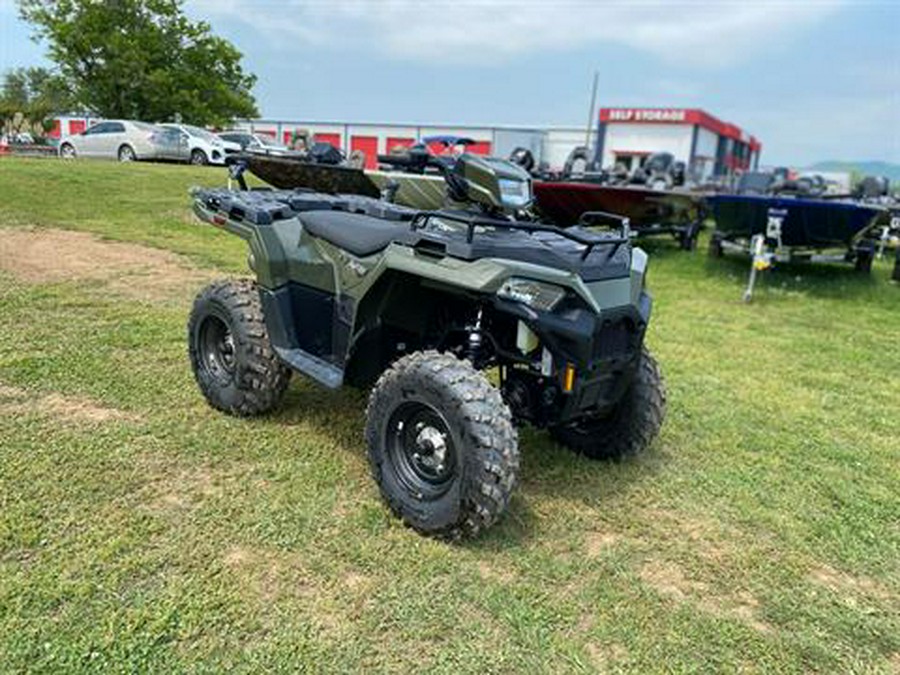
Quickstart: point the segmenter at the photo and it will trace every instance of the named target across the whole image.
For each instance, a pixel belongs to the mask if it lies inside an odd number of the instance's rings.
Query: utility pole
[[[596,107],[596,98],[598,86],[599,71],[595,71],[593,81],[591,100],[588,118],[587,128],[585,142],[585,147],[590,148],[591,133],[593,124]]]

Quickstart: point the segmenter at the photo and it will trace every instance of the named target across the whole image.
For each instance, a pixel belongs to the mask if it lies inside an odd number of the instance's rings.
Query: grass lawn
[[[748,264],[735,259],[709,260],[704,249],[685,254],[666,240],[646,242],[656,306],[648,340],[668,379],[669,414],[660,439],[644,457],[623,464],[591,463],[558,447],[543,433],[523,432],[521,484],[503,521],[476,541],[454,545],[423,539],[391,518],[367,472],[362,434],[365,393],[349,390],[333,393],[294,377],[283,410],[265,419],[238,421],[209,409],[193,382],[186,354],[185,327],[190,300],[206,278],[245,273],[243,242],[191,220],[187,190],[192,184],[224,184],[224,169],[0,159],[0,672],[95,672],[620,672],[900,673],[900,288],[889,282],[890,264],[878,262],[870,278],[843,267],[783,267],[764,277],[750,306],[740,302]]]

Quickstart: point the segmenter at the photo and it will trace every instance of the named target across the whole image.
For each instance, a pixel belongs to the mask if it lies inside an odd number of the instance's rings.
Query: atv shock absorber
[[[479,367],[480,360],[483,354],[483,350],[484,342],[482,332],[483,307],[479,307],[478,312],[474,326],[467,327],[468,333],[465,348],[465,356],[476,368]]]

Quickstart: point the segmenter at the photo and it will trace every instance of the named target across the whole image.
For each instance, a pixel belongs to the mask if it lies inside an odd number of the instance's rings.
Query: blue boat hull
[[[716,236],[728,240],[749,240],[755,235],[764,235],[773,245],[778,243],[772,235],[773,218],[780,231],[780,244],[785,247],[819,250],[835,248],[850,248],[876,225],[883,212],[881,208],[853,203],[810,199],[740,195],[715,195],[707,199],[716,222]]]

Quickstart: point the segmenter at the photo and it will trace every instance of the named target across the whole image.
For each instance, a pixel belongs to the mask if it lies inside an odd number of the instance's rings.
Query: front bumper
[[[562,316],[553,313],[539,312],[515,302],[495,299],[497,310],[511,314],[527,325],[550,355],[552,364],[549,375],[544,371],[546,389],[554,393],[546,399],[553,402],[553,411],[546,411],[544,416],[556,423],[567,423],[583,417],[605,413],[616,405],[629,386],[639,363],[645,334],[652,308],[652,297],[642,290],[635,303],[604,309],[600,315],[585,309],[571,310]]]

